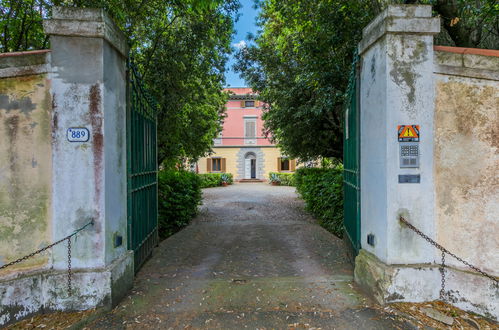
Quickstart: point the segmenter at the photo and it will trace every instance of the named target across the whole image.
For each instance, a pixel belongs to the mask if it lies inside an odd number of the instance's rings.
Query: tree
[[[342,106],[352,59],[355,47],[360,39],[360,30],[372,19],[374,11],[370,2],[359,0],[346,1],[336,0],[317,1],[269,0],[261,3],[261,12],[258,22],[262,32],[252,40],[254,44],[240,50],[236,55],[238,60],[236,67],[252,88],[259,92],[261,98],[269,105],[264,114],[266,132],[275,140],[287,155],[309,161],[318,157],[342,157]]]
[[[33,49],[44,49],[47,45],[47,39],[43,32],[42,20],[49,7],[43,1],[21,0],[0,0],[0,42],[1,52],[10,52]]]
[[[233,27],[233,15],[238,9],[238,3],[225,1],[223,5],[207,9],[184,12],[179,16],[171,13],[167,26],[162,22],[148,27],[155,32],[150,33],[146,31],[145,37],[137,36],[138,43],[151,45],[143,49],[136,48],[134,55],[137,61],[141,65],[145,80],[162,106],[162,110],[158,117],[159,122],[158,127],[159,159],[164,160],[172,167],[178,160],[188,158],[194,160],[206,154],[211,148],[214,139],[221,130],[227,96],[222,92],[224,80],[225,66],[231,49],[230,44]]]
[[[42,20],[50,17],[52,6],[92,7],[105,9],[127,35],[131,49],[130,53],[143,77],[144,82],[161,106],[158,115],[158,161],[172,166],[186,158],[195,160],[210,151],[213,141],[221,129],[226,96],[223,92],[225,66],[231,49],[230,41],[233,30],[233,23],[239,8],[239,0],[38,0],[0,0],[0,51],[5,52],[47,48],[49,39],[43,34]]]
[[[258,91],[262,100],[269,104],[264,114],[266,132],[289,156],[309,160],[321,157],[331,157],[342,158],[343,136],[343,106],[354,51],[361,38],[361,30],[389,3],[400,3],[404,1],[366,0],[315,0],[303,1],[281,0],[256,1],[261,10],[258,20],[260,31],[256,36],[252,36],[250,45],[238,51],[236,68],[254,90]],[[497,48],[499,25],[499,5],[492,0],[428,0],[441,15],[448,34],[438,40],[456,46],[480,46]]]
[[[434,10],[439,14],[442,19],[445,30],[448,34],[452,41],[451,45],[462,47],[487,48],[499,49],[499,3],[495,0],[481,0],[476,1],[464,0],[433,0],[427,2],[434,5]]]

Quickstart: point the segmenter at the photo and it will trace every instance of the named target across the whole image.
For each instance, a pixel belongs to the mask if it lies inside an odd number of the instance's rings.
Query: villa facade
[[[263,122],[262,117],[264,104],[257,100],[257,95],[249,88],[226,88],[231,94],[226,105],[227,116],[224,121],[223,130],[215,140],[212,154],[199,160],[196,167],[198,173],[232,173],[235,181],[254,180],[268,180],[269,172],[293,172],[296,167],[296,161],[288,158],[263,134]]]

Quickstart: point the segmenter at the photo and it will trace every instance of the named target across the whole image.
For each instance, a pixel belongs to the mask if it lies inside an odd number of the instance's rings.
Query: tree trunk
[[[481,40],[481,26],[477,26],[475,31],[470,28],[466,27],[462,21],[462,17],[459,17],[459,9],[457,0],[437,0],[434,9],[439,13],[443,20],[444,26],[449,35],[457,47],[477,47]],[[459,20],[456,22],[456,18]]]

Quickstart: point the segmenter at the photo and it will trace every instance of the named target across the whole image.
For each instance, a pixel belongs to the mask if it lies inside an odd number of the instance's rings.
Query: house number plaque
[[[67,129],[67,137],[68,141],[73,142],[86,142],[88,141],[90,136],[89,131],[87,128],[81,127],[72,127]]]

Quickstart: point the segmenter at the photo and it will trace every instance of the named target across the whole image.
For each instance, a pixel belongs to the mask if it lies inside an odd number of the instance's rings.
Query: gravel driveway
[[[342,241],[320,227],[311,216],[303,210],[303,203],[297,196],[294,188],[247,183],[204,190],[204,203],[201,207],[199,216],[185,229],[161,243],[152,257],[138,274],[133,291],[118,307],[93,323],[89,328],[154,328],[279,329],[298,328],[347,329],[372,329],[407,328],[407,324],[383,312],[360,293],[353,284],[353,267],[348,261]]]

